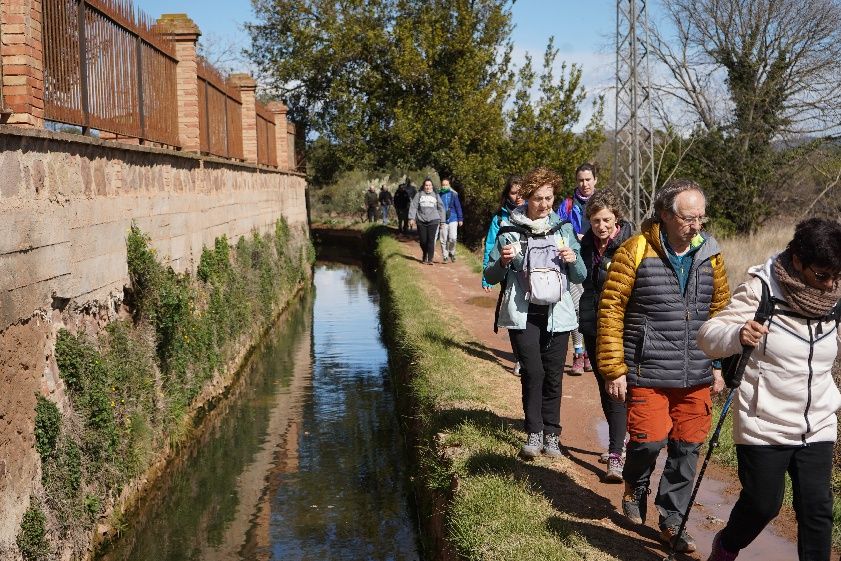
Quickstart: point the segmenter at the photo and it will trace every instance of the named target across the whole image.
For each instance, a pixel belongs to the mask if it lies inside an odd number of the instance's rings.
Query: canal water
[[[380,339],[378,294],[359,267],[318,262],[314,276],[314,294],[299,299],[252,356],[241,377],[222,401],[202,420],[201,435],[126,520],[121,536],[101,558],[107,561],[368,560],[398,561],[419,559],[418,542],[409,501],[402,442],[392,394],[388,387],[387,354]]]

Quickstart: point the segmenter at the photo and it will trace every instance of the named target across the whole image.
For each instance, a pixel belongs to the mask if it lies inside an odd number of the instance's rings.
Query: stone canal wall
[[[73,413],[54,356],[55,337],[62,326],[96,336],[109,323],[129,315],[124,305],[124,289],[130,284],[125,241],[133,223],[146,235],[157,259],[178,273],[195,273],[204,247],[213,247],[215,239],[225,236],[231,244],[253,232],[271,235],[281,217],[294,232],[307,232],[306,183],[302,174],[262,166],[150,147],[126,145],[78,135],[0,126],[0,271],[0,559],[21,559],[18,546],[22,521],[33,496],[39,492],[42,476],[41,458],[36,450],[35,421],[36,396],[46,396],[65,415]]]

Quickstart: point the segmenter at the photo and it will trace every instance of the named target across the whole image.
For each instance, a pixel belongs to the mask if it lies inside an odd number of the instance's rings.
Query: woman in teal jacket
[[[534,458],[542,452],[551,457],[563,456],[559,446],[561,384],[570,332],[578,326],[573,300],[568,289],[569,282],[580,283],[586,278],[586,268],[580,256],[580,245],[571,225],[563,222],[552,210],[555,192],[561,185],[561,178],[548,168],[536,168],[527,174],[520,189],[527,203],[511,211],[509,219],[501,222],[501,231],[483,274],[490,284],[504,283],[499,312],[499,325],[508,329],[512,345],[521,364],[521,382],[527,440],[520,453],[526,458]],[[551,258],[568,282],[561,280],[560,300],[544,304],[535,303],[528,294],[534,285],[529,283],[524,254],[533,238],[552,242],[558,254]],[[515,231],[507,231],[506,225],[531,232],[528,236]]]
[[[489,225],[487,234],[485,238],[483,261],[483,271],[487,267],[489,260],[489,256],[496,243],[497,234],[499,230],[501,222],[508,219],[512,210],[525,202],[520,193],[521,188],[522,178],[518,175],[513,175],[508,178],[501,194],[501,207],[493,216]],[[491,291],[491,286],[482,275],[482,287],[487,292]]]

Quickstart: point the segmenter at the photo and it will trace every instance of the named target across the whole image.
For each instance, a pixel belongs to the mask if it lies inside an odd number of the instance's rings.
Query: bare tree
[[[667,22],[655,29],[652,52],[667,68],[672,80],[662,86],[662,90],[692,109],[705,128],[711,129],[729,120],[740,128],[772,137],[790,132],[801,134],[822,133],[838,128],[841,121],[841,29],[841,3],[837,0],[662,0]],[[724,100],[712,98],[723,81],[729,98],[728,115],[717,115],[716,110]]]

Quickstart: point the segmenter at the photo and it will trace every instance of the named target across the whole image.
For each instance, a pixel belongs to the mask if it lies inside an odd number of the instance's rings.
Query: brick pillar
[[[195,23],[185,14],[164,14],[157,21],[157,25],[161,32],[175,43],[176,49],[176,57],[178,61],[176,72],[177,78],[177,95],[179,138],[182,150],[192,152],[200,152],[197,64],[196,44],[201,32]]]
[[[289,162],[287,140],[287,117],[288,109],[286,105],[281,102],[276,101],[272,101],[265,106],[274,115],[275,121],[275,135],[278,169],[282,170],[286,170],[290,169]]]
[[[0,3],[0,32],[2,32],[2,91],[5,108],[1,108],[4,122],[11,124],[41,128],[44,124],[44,75],[42,33],[42,21],[43,13],[41,0],[8,0]]]
[[[289,170],[298,171],[298,165],[296,151],[296,140],[297,134],[296,125],[293,123],[287,123],[287,150]]]
[[[254,79],[247,74],[242,73],[232,74],[229,78],[229,82],[239,90],[242,103],[241,109],[242,121],[243,152],[245,162],[258,163],[257,138],[257,132],[256,99],[255,95],[256,87],[256,83]]]

